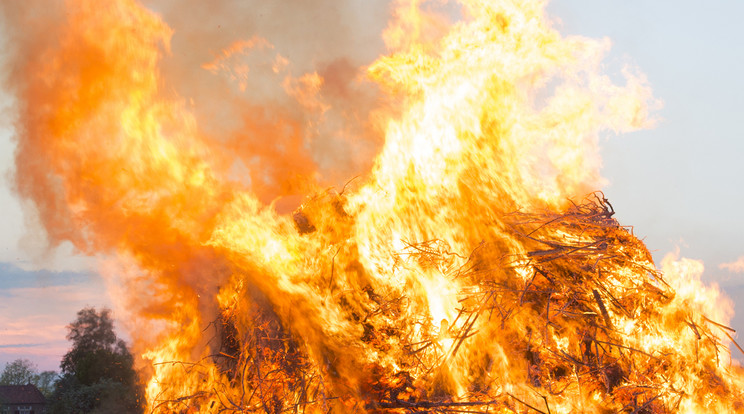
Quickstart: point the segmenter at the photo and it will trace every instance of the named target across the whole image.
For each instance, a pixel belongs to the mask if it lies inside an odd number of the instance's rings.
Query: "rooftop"
[[[45,398],[36,386],[29,384],[27,385],[0,385],[0,404],[45,404]]]

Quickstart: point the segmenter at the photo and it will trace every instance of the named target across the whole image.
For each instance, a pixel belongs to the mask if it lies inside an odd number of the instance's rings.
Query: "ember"
[[[267,38],[233,39],[216,58],[200,63],[206,76],[223,76],[242,95],[255,94],[272,102],[237,105],[243,122],[221,137],[227,126],[204,125],[211,119],[236,121],[175,97],[161,71],[173,32],[163,20],[133,1],[121,0],[104,9],[93,1],[70,1],[61,12],[64,23],[50,28],[16,6],[6,6],[16,25],[36,28],[13,56],[17,69],[11,76],[20,109],[16,178],[20,194],[34,202],[52,243],[71,240],[81,252],[107,257],[112,286],[124,286],[121,307],[127,309],[147,388],[148,412],[523,413],[605,413],[734,412],[744,410],[744,373],[731,363],[730,307],[715,287],[703,286],[692,262],[668,260],[660,272],[643,243],[613,218],[613,207],[601,192],[597,138],[600,131],[630,131],[650,125],[649,112],[657,106],[643,77],[628,69],[620,87],[598,71],[608,42],[562,36],[550,27],[542,2],[460,0],[459,21],[421,0],[399,0],[383,37],[390,52],[363,68],[365,78],[354,81],[348,62],[331,65],[323,72],[291,73],[291,61]],[[352,131],[367,143],[385,142],[364,173],[338,190],[324,186],[336,176],[319,150]],[[314,193],[290,214],[281,213],[274,197]],[[366,120],[347,108],[358,102],[340,80],[365,91]],[[243,58],[252,53],[268,60],[253,71]],[[318,145],[320,130],[335,137]],[[251,75],[267,83],[254,91]]]

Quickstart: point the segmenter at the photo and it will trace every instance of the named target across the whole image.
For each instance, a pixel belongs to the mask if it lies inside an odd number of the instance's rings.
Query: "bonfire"
[[[243,284],[230,299],[223,302],[219,319],[212,321],[218,333],[210,342],[213,353],[196,364],[167,364],[190,375],[207,375],[206,366],[216,365],[221,386],[209,385],[189,395],[159,401],[154,410],[188,411],[187,407],[209,407],[228,412],[434,412],[503,413],[600,412],[658,413],[739,410],[744,408],[740,387],[741,369],[725,365],[731,356],[721,338],[732,339],[729,328],[695,311],[694,298],[678,294],[655,266],[643,243],[613,218],[614,210],[603,194],[597,193],[561,212],[508,212],[492,224],[501,236],[523,247],[519,254],[505,247],[505,240],[484,240],[471,252],[456,253],[441,239],[407,243],[393,254],[394,271],[441,275],[448,284],[457,285],[454,319],[433,320],[424,303],[420,303],[405,289],[381,289],[359,274],[357,282],[341,279],[350,269],[334,262],[341,248],[331,257],[330,270],[319,282],[326,285],[327,297],[343,316],[343,332],[337,332],[347,350],[308,349],[267,303],[267,299]],[[358,252],[345,231],[353,220],[344,210],[344,196],[331,191],[315,198],[293,215],[298,232],[305,237],[329,238],[334,246]]]
[[[200,78],[184,81],[173,56],[198,50],[203,44],[180,41],[165,19],[131,0],[121,0],[104,7],[93,1],[69,1],[64,8],[35,13],[7,5],[14,29],[27,33],[12,55],[15,70],[10,77],[18,103],[17,191],[38,206],[39,218],[53,244],[69,241],[81,252],[99,257],[134,341],[151,413],[726,413],[744,411],[744,373],[730,357],[735,332],[727,326],[731,308],[715,286],[705,286],[690,261],[667,259],[660,268],[631,228],[620,224],[600,187],[599,134],[651,127],[657,103],[641,73],[628,68],[619,83],[599,70],[609,42],[559,34],[539,1],[459,0],[457,11],[439,10],[427,1],[397,1],[383,35],[388,52],[357,67],[342,59],[322,70],[299,70],[271,36],[231,39],[197,68]],[[365,147],[376,151],[356,172],[332,167],[360,157]],[[343,185],[325,185],[343,174]],[[296,194],[310,195],[292,204]]]

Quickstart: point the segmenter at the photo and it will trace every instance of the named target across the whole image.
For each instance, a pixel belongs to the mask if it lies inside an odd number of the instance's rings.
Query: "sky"
[[[657,99],[663,100],[663,107],[653,115],[658,121],[653,129],[616,136],[608,133],[601,138],[603,164],[602,173],[609,183],[603,189],[616,211],[620,224],[633,226],[635,235],[644,240],[658,262],[667,254],[678,249],[681,256],[702,260],[706,268],[703,278],[708,283],[718,283],[736,303],[744,303],[744,275],[724,267],[744,255],[744,219],[739,211],[744,202],[744,161],[744,130],[740,125],[744,107],[744,48],[739,44],[744,37],[744,27],[737,21],[744,13],[744,2],[708,1],[704,7],[693,1],[667,1],[553,0],[547,9],[561,34],[612,39],[612,48],[604,63],[609,74],[619,74],[625,65],[635,66],[646,75]],[[19,357],[31,359],[41,369],[58,370],[59,360],[68,348],[65,327],[83,306],[112,306],[105,281],[97,274],[97,260],[76,256],[67,244],[52,252],[44,250],[45,241],[29,210],[13,193],[9,175],[13,168],[13,129],[7,122],[0,122],[0,210],[4,224],[0,239],[0,366]],[[730,326],[744,332],[744,310],[744,305]],[[0,105],[5,111],[12,110],[12,103],[7,96],[0,94]]]
[[[634,226],[635,235],[643,238],[658,264],[665,255],[678,249],[681,256],[702,261],[705,265],[704,281],[717,284],[734,300],[734,305],[743,304],[730,325],[739,332],[744,332],[744,273],[728,270],[744,253],[744,221],[739,208],[744,202],[744,162],[744,130],[740,127],[744,108],[744,49],[740,44],[744,36],[744,28],[737,17],[744,13],[744,3],[719,0],[702,3],[691,1],[595,1],[557,0],[549,4],[548,12],[561,20],[560,31],[565,34],[578,34],[590,37],[610,37],[613,45],[607,64],[618,68],[629,63],[639,68],[647,77],[656,97],[664,101],[655,128],[603,140],[602,151],[603,166],[602,173],[609,182],[604,192],[614,206],[621,224]]]

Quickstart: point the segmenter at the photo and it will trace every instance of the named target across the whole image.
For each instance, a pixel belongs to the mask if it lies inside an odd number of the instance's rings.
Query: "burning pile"
[[[695,311],[694,298],[675,292],[655,266],[643,243],[613,219],[614,209],[600,193],[561,213],[506,213],[491,225],[507,228],[499,231],[524,246],[524,254],[509,254],[502,241],[485,240],[465,256],[454,252],[441,239],[409,244],[394,254],[395,268],[406,271],[439,273],[450,285],[458,285],[456,314],[452,320],[435,321],[406,290],[373,287],[363,274],[356,280],[343,280],[343,275],[364,270],[334,267],[340,250],[357,250],[345,233],[353,219],[344,212],[344,196],[332,193],[315,199],[293,216],[302,237],[329,237],[338,248],[321,283],[342,316],[346,351],[307,348],[259,294],[246,285],[226,290],[238,293],[221,301],[222,310],[211,345],[213,353],[197,364],[170,363],[170,368],[211,379],[177,399],[156,398],[155,411],[188,411],[188,406],[240,412],[537,412],[617,412],[654,413],[710,411],[731,412],[744,408],[741,392],[742,374],[737,368],[724,368],[730,352],[720,338],[732,330]],[[336,224],[316,227],[314,219],[330,215]],[[164,381],[164,390],[181,382]],[[217,372],[208,373],[210,364],[217,365]]]
[[[131,0],[120,0],[104,8],[85,0],[41,10],[3,4],[15,46],[10,82],[18,105],[17,191],[38,206],[39,218],[53,244],[70,241],[84,253],[106,258],[104,269],[125,310],[142,363],[150,412],[381,412],[483,412],[602,413],[733,412],[742,409],[744,374],[730,364],[728,313],[716,288],[704,287],[685,261],[670,264],[662,275],[643,244],[614,220],[612,207],[601,193],[573,203],[600,186],[597,134],[606,130],[621,132],[646,127],[654,101],[642,76],[626,69],[622,87],[598,71],[609,42],[562,36],[550,26],[542,2],[462,0],[457,10],[438,10],[427,1],[399,0],[383,37],[390,52],[358,70],[345,59],[297,76],[281,45],[259,35],[233,40],[199,69],[216,80],[186,79],[170,56],[173,31],[162,19]],[[353,170],[332,171],[328,147],[340,146],[360,159],[356,137],[372,146],[385,141],[375,158],[357,164],[364,174],[337,192],[319,186]],[[316,193],[292,214],[280,214],[276,196]],[[224,113],[200,102],[224,104]],[[188,91],[188,104],[173,91]],[[197,54],[200,43],[183,48]]]

